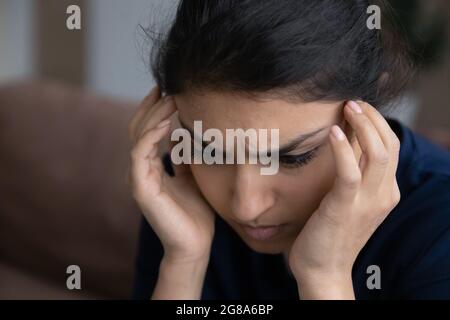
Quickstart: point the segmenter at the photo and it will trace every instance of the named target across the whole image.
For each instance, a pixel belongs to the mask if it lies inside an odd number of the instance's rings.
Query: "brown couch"
[[[0,86],[0,299],[91,299],[130,298],[139,222],[141,215],[131,196],[126,180],[126,173],[129,159],[127,135],[127,124],[135,109],[133,104],[96,97],[79,89],[51,83],[18,83]],[[66,268],[70,265],[78,265],[81,269],[81,290],[68,290],[66,286]]]

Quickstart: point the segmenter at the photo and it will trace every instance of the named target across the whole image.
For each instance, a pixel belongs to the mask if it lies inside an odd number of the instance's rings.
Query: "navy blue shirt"
[[[363,248],[354,264],[352,275],[356,299],[450,299],[450,153],[438,147],[395,120],[388,119],[388,122],[401,141],[401,145],[398,168],[396,175],[401,194],[401,200],[375,232]],[[202,299],[298,299],[297,283],[289,272],[282,254],[273,255],[258,253],[251,250],[228,225],[217,215],[215,232],[209,264],[206,275],[202,295]],[[163,250],[159,240],[147,222],[143,219],[139,243],[133,297],[137,299],[149,299],[155,286]],[[369,289],[367,283],[369,277],[375,273],[369,267],[374,265],[379,266],[380,288]],[[166,165],[170,159],[165,158]]]

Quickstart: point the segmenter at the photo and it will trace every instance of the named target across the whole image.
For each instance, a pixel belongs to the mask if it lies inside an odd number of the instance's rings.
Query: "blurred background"
[[[138,103],[155,83],[148,70],[149,43],[139,25],[165,24],[172,18],[178,0],[0,0],[0,299],[111,299],[128,298],[130,294],[140,214],[131,197],[125,176],[128,165],[127,125]],[[419,71],[415,80],[398,102],[399,108],[391,115],[450,151],[450,5],[448,0],[390,0],[415,53],[414,59]],[[81,8],[81,30],[68,30],[66,8],[75,4]],[[75,264],[81,269],[81,289],[68,290],[66,268]]]

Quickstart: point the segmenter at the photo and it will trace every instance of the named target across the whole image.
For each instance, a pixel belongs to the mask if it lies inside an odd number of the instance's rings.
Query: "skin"
[[[278,99],[254,100],[230,93],[204,92],[190,92],[163,100],[157,87],[144,100],[129,126],[130,138],[133,144],[130,175],[133,194],[143,213],[162,242],[165,254],[160,266],[160,274],[152,299],[196,299],[200,298],[214,233],[214,211],[226,221],[251,249],[265,253],[283,253],[299,286],[299,296],[303,299],[354,299],[351,275],[352,266],[359,252],[375,230],[400,200],[400,195],[395,178],[400,144],[395,134],[375,108],[364,102],[332,102],[293,103]],[[260,174],[259,165],[176,165],[176,178],[169,177],[164,172],[159,154],[161,141],[167,139],[170,129],[178,126],[177,119],[192,129],[194,120],[203,120],[203,129],[216,128],[225,133],[226,128],[280,129],[280,146],[302,134],[324,129],[307,140],[291,153],[300,154],[320,146],[314,159],[306,165],[298,168],[288,168],[281,166],[277,175],[265,176]],[[242,224],[257,225],[271,225],[286,224],[281,234],[270,241],[255,240],[245,233]],[[361,112],[352,111],[351,105],[358,107]]]

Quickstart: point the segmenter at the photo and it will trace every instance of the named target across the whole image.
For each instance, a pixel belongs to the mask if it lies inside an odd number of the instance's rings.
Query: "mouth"
[[[271,240],[277,236],[281,234],[286,225],[286,224],[273,225],[261,226],[252,226],[241,224],[240,225],[247,235],[255,240],[262,241],[266,241]]]

